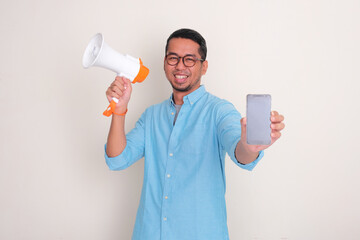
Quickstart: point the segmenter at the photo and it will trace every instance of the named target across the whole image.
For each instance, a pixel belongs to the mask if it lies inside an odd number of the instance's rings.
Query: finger
[[[241,126],[241,141],[242,141],[246,144],[247,135],[246,130],[246,125],[247,119],[248,118],[245,117],[241,118],[240,122]]]
[[[124,85],[122,84],[115,84],[117,85],[113,85],[111,88],[111,90],[115,92],[120,95],[122,95],[125,89],[126,89]]]
[[[247,119],[245,118],[247,117],[242,117],[244,118],[241,118],[240,122],[242,126],[246,126]]]
[[[272,111],[271,114],[273,116],[279,115],[280,114],[276,111]]]
[[[114,83],[115,84],[122,90],[125,90],[130,87],[131,89],[131,82],[128,78],[124,77],[118,77]]]
[[[116,89],[123,91],[126,89],[125,83],[122,83],[122,80],[118,81],[115,81],[111,86],[111,88],[115,90]]]
[[[272,124],[271,125],[271,129],[274,130],[280,131],[284,129],[285,125],[285,124],[281,122],[282,123]]]
[[[116,91],[112,91],[114,90],[110,88],[106,91],[106,95],[108,96],[108,99],[116,98],[119,99],[122,94],[121,92],[120,94]]]
[[[114,97],[118,98],[124,95],[125,87],[122,85],[116,86],[118,85],[111,85],[113,86],[109,87],[109,93],[113,95]]]
[[[129,80],[129,79],[123,76],[118,76],[114,79],[117,81],[124,83],[131,80]]]
[[[109,89],[106,91],[106,96],[109,102],[111,102],[113,98],[117,98],[118,100],[119,96],[118,95]]]
[[[281,132],[277,131],[276,132],[272,132],[271,135],[272,140],[275,141],[281,137]]]
[[[122,76],[117,76],[115,79],[115,81],[119,81],[124,82],[124,81],[126,78]]]
[[[125,89],[130,88],[131,91],[132,87],[131,82],[129,79],[125,78],[124,81],[124,85]]]
[[[279,115],[272,115],[271,118],[271,122],[274,123],[279,123],[283,121],[284,121],[284,116],[282,115],[277,114]]]
[[[118,85],[123,84],[123,82],[122,77],[119,76],[118,75],[112,83],[112,85]]]
[[[125,83],[125,79],[127,78],[121,77],[118,76],[118,78],[117,76],[113,82],[113,84],[119,86],[120,85],[124,85]]]

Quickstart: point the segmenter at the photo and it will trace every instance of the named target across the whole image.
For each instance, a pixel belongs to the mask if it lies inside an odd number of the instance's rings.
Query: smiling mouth
[[[186,75],[176,75],[175,73],[174,78],[175,76],[175,81],[179,83],[183,83],[187,80],[188,76]]]

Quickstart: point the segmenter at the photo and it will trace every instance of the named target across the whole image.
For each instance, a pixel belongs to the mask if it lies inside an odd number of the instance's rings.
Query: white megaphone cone
[[[84,68],[88,68],[94,66],[105,68],[117,73],[118,76],[123,76],[129,79],[133,83],[140,82],[144,81],[147,76],[150,70],[144,66],[140,58],[138,59],[133,57],[129,55],[123,55],[113,49],[104,42],[104,39],[101,33],[98,33],[92,38],[87,46],[83,56],[82,62]],[[102,113],[106,116],[110,116],[113,112],[119,99],[113,98],[108,108]]]

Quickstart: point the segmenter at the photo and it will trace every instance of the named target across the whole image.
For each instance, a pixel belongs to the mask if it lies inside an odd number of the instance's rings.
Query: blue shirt
[[[226,151],[235,164],[244,169],[252,170],[263,155],[263,151],[254,162],[246,165],[241,164],[236,160],[234,151],[241,135],[240,115],[233,105],[226,100],[222,100],[207,92],[204,85],[183,98],[184,102],[174,125],[174,117],[176,112],[172,98],[146,109],[132,130],[126,135],[127,144],[122,154],[113,158],[108,157],[105,152],[106,163],[112,171],[125,169],[144,156],[144,178],[141,196],[132,238],[134,240],[224,240],[229,239],[228,235],[225,199],[225,157]]]

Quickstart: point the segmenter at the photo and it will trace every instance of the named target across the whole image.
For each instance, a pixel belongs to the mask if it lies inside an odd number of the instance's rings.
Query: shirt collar
[[[202,84],[199,88],[187,95],[183,97],[184,104],[187,100],[190,104],[191,105],[197,102],[206,92],[205,86],[203,85]],[[171,94],[170,99],[169,99],[171,104],[175,105],[175,103],[173,99],[173,94]]]

